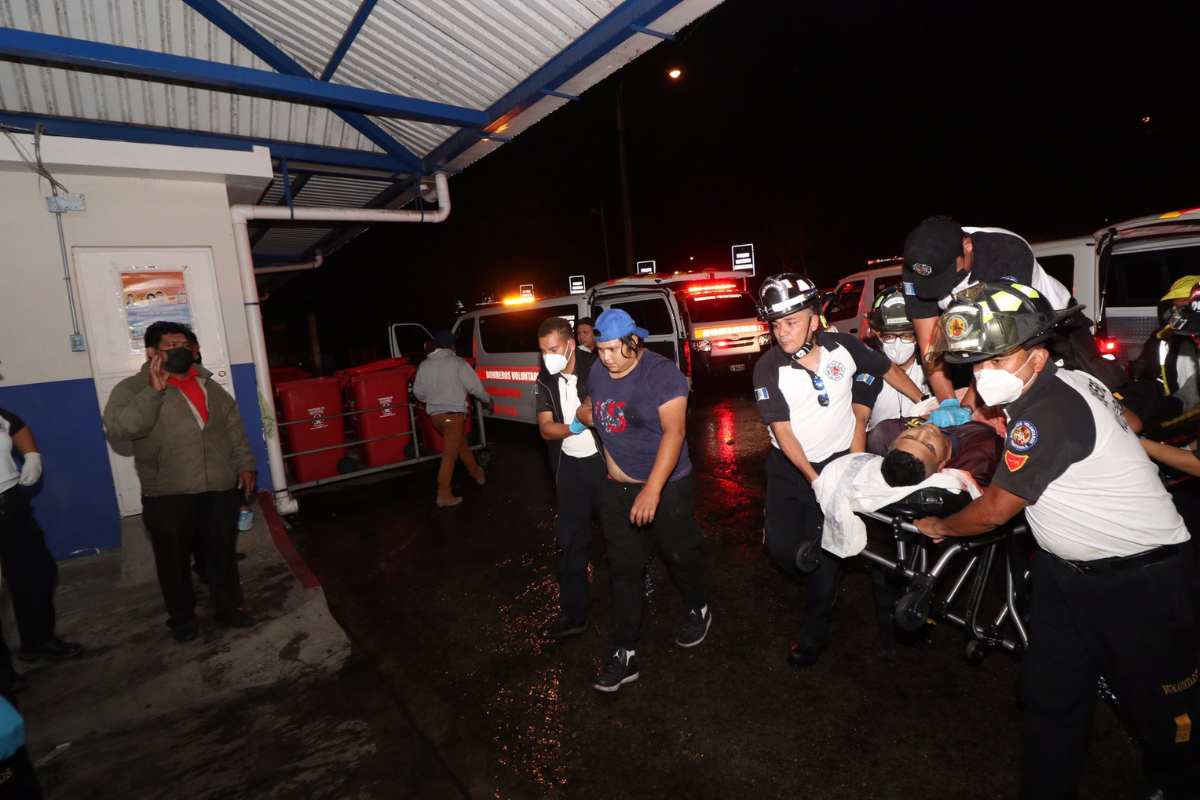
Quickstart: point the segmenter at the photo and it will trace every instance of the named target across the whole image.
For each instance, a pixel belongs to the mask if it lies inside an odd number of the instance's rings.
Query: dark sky
[[[714,11],[531,129],[450,181],[454,212],[444,224],[378,226],[329,258],[322,270],[293,279],[263,306],[269,320],[292,318],[316,309],[325,351],[382,337],[386,322],[407,320],[448,327],[455,298],[473,305],[482,293],[515,294],[519,283],[534,283],[540,296],[564,292],[569,274],[586,274],[590,285],[607,277],[599,208],[604,208],[613,277],[625,274],[616,129],[617,84],[623,84],[634,258],[656,260],[660,269],[728,268],[731,244],[755,243],[759,276],[787,268],[807,272],[824,287],[873,258],[899,254],[906,231],[926,216],[943,212],[967,224],[1007,227],[1033,240],[1089,234],[1107,222],[1200,204],[1200,118],[1192,74],[1200,11],[1195,3],[1130,4],[1103,9],[1096,4],[930,3],[811,3],[798,0],[727,0]],[[679,82],[666,77],[673,65],[684,71]]]

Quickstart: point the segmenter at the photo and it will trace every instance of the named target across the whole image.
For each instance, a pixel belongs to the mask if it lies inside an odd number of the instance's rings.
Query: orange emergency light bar
[[[503,305],[508,306],[526,304],[535,302],[535,297],[522,297],[510,297],[503,300]]]
[[[686,292],[691,295],[728,291],[736,291],[740,288],[736,283],[703,283],[691,284],[687,287]]]
[[[748,324],[746,325],[738,325],[713,328],[699,329],[695,335],[695,339],[702,339],[720,336],[748,333],[753,333],[766,332],[767,328],[762,324]]]

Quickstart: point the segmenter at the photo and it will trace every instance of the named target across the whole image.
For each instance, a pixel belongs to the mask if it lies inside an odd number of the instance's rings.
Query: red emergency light
[[[1102,353],[1115,353],[1117,346],[1117,341],[1113,339],[1098,339],[1096,340],[1099,348]]]
[[[701,283],[689,284],[685,291],[690,295],[708,294],[722,292],[735,291],[739,291],[739,286],[734,283],[723,282],[719,283],[707,282]]]

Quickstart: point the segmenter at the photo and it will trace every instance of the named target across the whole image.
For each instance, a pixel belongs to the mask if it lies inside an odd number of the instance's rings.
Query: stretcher
[[[878,569],[899,581],[899,598],[892,607],[881,589],[881,580],[876,581],[876,594],[885,654],[895,641],[891,623],[908,632],[921,631],[928,621],[945,622],[962,629],[966,636],[965,655],[970,662],[979,663],[991,650],[1000,649],[1019,655],[1028,647],[1028,635],[1022,610],[1024,589],[1029,570],[1018,564],[1014,542],[1029,532],[1022,516],[1000,529],[974,538],[948,539],[939,545],[919,532],[912,520],[929,516],[948,516],[969,504],[970,497],[937,489],[920,489],[899,502],[872,512],[857,512],[860,516],[881,523],[893,542],[894,556],[889,557],[868,548],[860,553]],[[994,573],[1001,581],[1001,592],[988,592]]]

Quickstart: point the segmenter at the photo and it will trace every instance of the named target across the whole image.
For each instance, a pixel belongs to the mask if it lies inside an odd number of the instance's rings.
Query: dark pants
[[[558,567],[561,613],[576,620],[586,620],[588,581],[587,569],[589,560],[591,539],[591,518],[602,513],[605,486],[608,482],[607,469],[603,458],[598,454],[585,458],[576,458],[563,453],[560,459],[557,477],[557,518],[555,528],[556,541],[563,552]]]
[[[802,573],[795,567],[795,551],[802,541],[821,539],[824,517],[811,485],[795,465],[777,448],[773,447],[767,459],[766,542],[771,555],[786,573],[795,577],[803,576],[807,579],[808,593],[805,619],[801,628],[801,639],[811,643],[825,643],[828,639],[831,620],[841,574],[842,560],[826,552],[822,552],[818,568],[809,574]],[[819,473],[827,463],[845,454],[840,452],[821,462],[813,462],[812,466]]]
[[[678,588],[685,608],[698,611],[708,603],[698,546],[702,535],[694,516],[694,486],[690,475],[667,483],[662,492],[653,523],[639,528],[630,523],[630,512],[642,485],[608,480],[605,489],[602,519],[608,550],[612,578],[613,612],[616,648],[633,650],[637,643],[645,587],[644,576],[647,560],[655,546],[659,549]]]
[[[20,487],[14,487],[0,495],[0,572],[11,593],[14,613],[22,646],[35,647],[44,644],[54,636],[56,619],[53,598],[57,573],[56,562],[46,546],[43,533],[33,516],[28,493]]]
[[[1022,799],[1075,798],[1085,751],[1092,732],[1098,678],[1104,675],[1142,746],[1144,768],[1169,799],[1200,797],[1200,676],[1197,672],[1196,601],[1196,567],[1194,554],[1188,546],[1167,560],[1147,566],[1099,574],[1080,574],[1043,551],[1033,561],[1030,646],[1021,663],[1020,692],[1024,707],[1022,751]]]
[[[244,604],[235,554],[237,532],[236,528],[240,499],[236,489],[196,494],[143,497],[143,520],[151,538],[159,581],[169,616],[168,624],[173,627],[191,621],[196,613],[190,558],[193,543],[198,539],[205,543],[205,563],[213,607],[217,616],[229,615]]]

